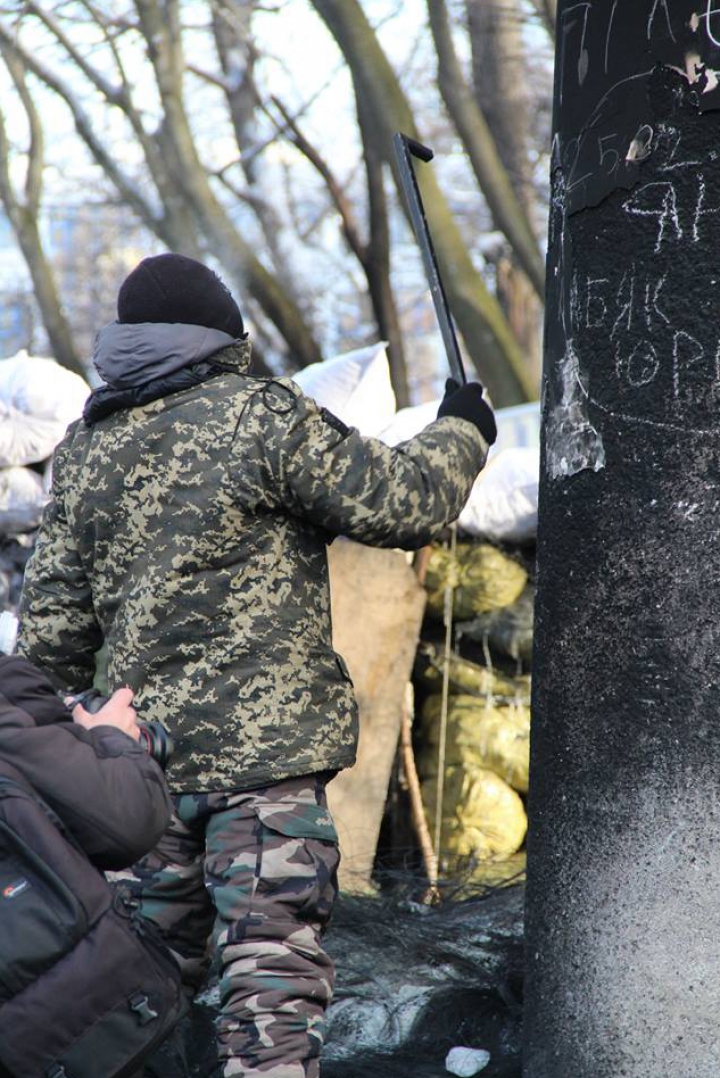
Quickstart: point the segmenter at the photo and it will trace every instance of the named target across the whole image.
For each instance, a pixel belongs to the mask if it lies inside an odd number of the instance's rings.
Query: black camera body
[[[148,753],[165,770],[174,750],[174,743],[171,735],[165,726],[159,721],[146,722],[138,720],[137,724],[140,730],[141,740]],[[107,703],[108,698],[93,687],[78,694],[72,696],[67,705],[71,708],[78,704],[82,705],[89,713],[95,714]]]

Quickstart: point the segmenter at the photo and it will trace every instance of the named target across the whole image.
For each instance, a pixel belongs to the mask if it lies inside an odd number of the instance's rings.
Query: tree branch
[[[97,135],[87,114],[68,85],[51,71],[32,53],[25,49],[15,34],[0,21],[0,39],[27,69],[64,101],[71,113],[78,133],[96,162],[115,186],[122,197],[152,231],[157,232],[162,226],[161,220],[154,214],[148,201],[141,196],[132,180],[122,172],[113,156],[105,149]]]
[[[27,157],[25,188],[26,207],[28,211],[37,214],[41,198],[44,163],[44,136],[38,111],[28,89],[23,66],[12,51],[0,41],[0,52],[10,74],[27,117],[30,136]]]
[[[342,230],[350,249],[364,267],[368,257],[368,247],[362,240],[358,223],[349,201],[340,183],[320,153],[307,139],[280,100],[272,95],[271,100],[282,116],[286,130],[290,132],[292,142],[313,166],[322,178],[342,223]],[[278,125],[279,131],[282,125]]]
[[[53,353],[58,362],[85,378],[85,372],[79,359],[68,323],[62,311],[51,267],[46,257],[39,231],[37,213],[39,208],[42,188],[42,129],[35,132],[32,152],[33,162],[28,167],[34,178],[25,184],[29,191],[29,201],[24,206],[18,199],[11,182],[9,161],[11,153],[4,115],[0,109],[0,198],[10,221],[33,282],[33,288]],[[14,58],[10,56],[11,73],[19,92],[31,126],[39,124],[37,109],[28,92],[21,73],[16,71]],[[5,56],[6,46],[0,42],[0,50]]]
[[[296,355],[296,361],[302,366],[319,360],[321,352],[297,305],[278,280],[261,263],[250,246],[238,232],[226,210],[217,199],[198,153],[184,105],[182,93],[183,60],[176,0],[165,0],[162,12],[156,0],[134,0],[157,81],[164,113],[162,135],[165,149],[172,162],[178,185],[197,222],[199,228],[217,257],[255,297]]]
[[[174,182],[172,171],[165,160],[160,140],[146,129],[140,113],[133,103],[132,89],[128,81],[119,51],[108,30],[109,22],[89,0],[82,0],[82,5],[102,31],[113,56],[120,81],[119,86],[115,86],[95,68],[90,65],[63,30],[58,21],[47,13],[33,0],[28,0],[28,7],[53,34],[70,59],[103,96],[108,105],[119,108],[127,119],[140,144],[149,171],[164,207],[164,215],[150,222],[142,215],[145,221],[168,246],[182,246],[189,250],[197,248],[184,211],[173,198]],[[108,169],[97,153],[101,152],[99,141],[94,146],[87,143],[96,160],[107,173]],[[109,177],[127,198],[128,186],[120,187],[118,181],[120,173]],[[62,96],[68,101],[69,86]]]
[[[384,166],[382,148],[377,144],[375,127],[361,95],[356,95],[358,121],[363,145],[367,184],[370,231],[367,260],[364,264],[375,315],[382,339],[387,340],[391,379],[398,408],[410,405],[407,369],[401,326],[391,281],[390,262],[390,234],[385,187]]]
[[[21,224],[21,208],[11,181],[9,168],[11,152],[4,115],[0,109],[0,195],[7,214],[16,232]]]
[[[75,65],[110,103],[121,105],[123,94],[123,87],[116,87],[95,68],[87,62],[83,53],[76,48],[52,13],[46,10],[34,0],[24,0],[25,10],[35,16],[53,35],[66,52]]]

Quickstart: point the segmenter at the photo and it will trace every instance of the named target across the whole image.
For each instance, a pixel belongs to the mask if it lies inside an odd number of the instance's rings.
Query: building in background
[[[142,258],[157,251],[157,242],[144,231],[126,207],[112,203],[85,203],[78,205],[51,206],[45,212],[42,223],[43,240],[46,254],[51,263],[64,310],[71,323],[81,354],[90,355],[95,334],[99,327],[115,318],[115,300],[120,283],[129,270]],[[49,353],[48,340],[34,296],[31,277],[6,215],[0,212],[0,358],[6,358],[25,348],[30,354],[45,355]]]

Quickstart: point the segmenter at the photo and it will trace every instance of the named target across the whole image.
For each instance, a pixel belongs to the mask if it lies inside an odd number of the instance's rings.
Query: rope
[[[450,663],[452,651],[452,627],[454,592],[453,575],[452,570],[448,578],[449,582],[445,589],[443,618],[445,629],[441,706],[441,719],[438,752],[438,768],[436,794],[436,806],[434,836],[434,849],[436,872],[440,862],[440,847],[444,790],[446,751],[450,672]],[[450,550],[453,570],[456,564],[457,552],[457,529],[453,526],[451,531]],[[432,882],[434,887],[437,883],[437,879]]]

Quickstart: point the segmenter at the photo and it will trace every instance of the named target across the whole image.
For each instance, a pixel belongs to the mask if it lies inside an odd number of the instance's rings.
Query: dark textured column
[[[720,69],[720,2],[703,0],[561,0],[558,23],[544,399],[531,773],[524,1076],[530,1078],[715,1078],[720,1074],[720,334],[720,96],[714,69]]]

